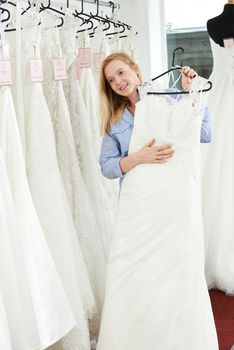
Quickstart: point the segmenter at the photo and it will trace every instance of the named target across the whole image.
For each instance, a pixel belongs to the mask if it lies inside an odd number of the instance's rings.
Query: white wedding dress
[[[28,76],[25,76],[24,82],[25,114],[25,144],[27,171],[32,196],[51,252],[67,296],[77,321],[77,325],[74,330],[61,341],[70,350],[74,349],[85,350],[89,350],[89,342],[88,317],[92,317],[94,312],[96,312],[94,299],[79,240],[77,236],[59,168],[57,158],[54,132],[51,117],[43,92],[43,86],[41,82],[32,83],[28,82]],[[33,46],[28,37],[24,46],[25,66],[29,57],[32,57],[33,51]]]
[[[149,349],[168,350],[217,350],[218,346],[214,322],[204,272],[204,254],[200,190],[200,142],[201,114],[197,99],[198,95],[184,96],[179,102],[169,97],[153,96],[145,96],[137,104],[133,131],[130,143],[129,154],[133,153],[154,137],[158,144],[172,143],[176,154],[165,164],[140,164],[126,174],[122,184],[116,228],[112,243],[108,266],[105,301],[97,350],[145,350]]]
[[[70,115],[73,136],[77,159],[84,183],[87,189],[91,186],[93,192],[91,197],[89,191],[90,205],[89,211],[95,218],[95,211],[92,204],[92,199],[97,191],[99,194],[100,182],[100,178],[97,169],[97,163],[94,155],[92,139],[90,132],[90,128],[87,117],[87,110],[84,103],[79,81],[76,76],[76,59],[78,52],[76,45],[74,31],[72,30],[68,30],[62,34],[64,34],[63,42],[63,51],[66,55],[68,78],[63,84]],[[99,313],[99,322],[100,320],[100,315],[103,304],[104,294],[104,288],[106,272],[106,252],[103,248],[101,233],[97,226],[97,220],[89,222],[88,235],[82,246],[84,256],[89,274]],[[95,226],[91,225],[95,222]]]
[[[206,275],[209,288],[215,287],[230,294],[234,294],[234,190],[234,166],[233,153],[234,145],[233,141],[234,137],[234,47],[230,48],[221,47],[210,39],[213,54],[214,64],[212,73],[210,79],[214,85],[210,92],[207,105],[211,114],[214,137],[211,144],[203,146],[203,166],[202,170],[203,178],[203,211],[206,257]]]
[[[44,33],[42,54],[45,60],[45,64],[46,80],[44,84],[44,90],[48,105],[51,114],[56,142],[56,149],[59,166],[73,218],[76,229],[77,237],[79,238],[89,275],[95,300],[98,310],[98,315],[94,327],[91,326],[92,333],[98,334],[100,319],[100,314],[103,303],[104,295],[104,285],[98,281],[99,276],[103,279],[102,274],[105,273],[102,260],[94,262],[95,257],[102,258],[104,249],[102,239],[102,237],[106,238],[110,231],[99,228],[98,223],[103,221],[102,214],[98,218],[94,212],[93,201],[82,175],[80,165],[78,161],[69,111],[63,88],[63,81],[54,81],[50,67],[52,58],[59,54],[60,47],[60,40],[55,31]],[[99,254],[93,250],[96,249],[102,249]],[[95,247],[95,241],[97,242],[97,246]],[[101,239],[101,247],[99,243]]]
[[[11,342],[10,337],[7,321],[6,313],[1,294],[0,295],[0,335],[1,333],[0,342],[0,349],[8,350],[12,350]]]
[[[1,211],[0,276],[0,292],[2,296],[11,341],[13,350],[35,350],[44,349],[59,340],[75,326],[75,320],[46,243],[32,200],[27,181],[18,127],[10,89],[6,88],[0,88],[0,103],[1,107],[0,124],[0,145],[6,169],[1,159]]]
[[[118,189],[117,182],[113,181],[111,182],[102,176],[99,168],[99,175],[102,183],[101,186],[95,188],[95,185],[93,179],[93,175],[91,172],[87,172],[87,167],[83,174],[85,182],[91,198],[95,213],[95,216],[97,221],[100,234],[102,239],[102,243],[106,258],[108,256],[115,218],[116,206],[118,194]],[[84,68],[80,70],[80,85],[84,102],[87,112],[85,116],[87,118],[92,140],[92,150],[94,154],[94,161],[96,157],[96,165],[97,167],[100,151],[101,139],[98,94],[97,89],[91,67],[89,68]],[[87,33],[83,33],[86,43],[89,44],[89,38],[87,38]]]

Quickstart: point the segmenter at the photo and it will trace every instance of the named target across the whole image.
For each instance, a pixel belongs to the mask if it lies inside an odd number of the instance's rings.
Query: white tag
[[[7,59],[3,60],[5,59],[1,60],[0,61],[0,85],[11,85],[12,83],[11,65],[11,64],[10,60]]]
[[[42,60],[39,58],[34,58],[29,60],[30,73],[31,81],[34,82],[43,82],[43,67]]]
[[[54,79],[57,80],[63,80],[67,79],[67,74],[66,69],[65,58],[55,58],[57,59],[53,59],[54,71]]]

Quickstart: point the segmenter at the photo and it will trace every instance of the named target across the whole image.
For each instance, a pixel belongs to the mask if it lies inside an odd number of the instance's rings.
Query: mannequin
[[[224,44],[223,39],[230,38],[234,38],[234,0],[228,0],[228,4],[225,4],[223,12],[218,16],[208,20],[207,23],[207,29],[210,37],[218,44],[224,48]]]
[[[234,201],[234,173],[233,150],[234,128],[234,82],[233,78],[234,74],[234,47],[233,43],[234,35],[234,0],[225,4],[222,14],[207,21],[207,25],[213,57],[213,69],[209,80],[214,84],[207,100],[207,106],[212,117],[213,133],[213,141],[203,149],[202,186],[203,217],[205,246],[206,267],[206,275],[207,283],[209,288],[217,288],[228,294],[234,295],[234,219],[233,215]]]

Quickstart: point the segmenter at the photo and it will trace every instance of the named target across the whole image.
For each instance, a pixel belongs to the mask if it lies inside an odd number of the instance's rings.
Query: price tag
[[[10,60],[6,59],[2,59],[1,61],[0,59],[0,85],[11,85],[12,83],[11,65],[11,64]]]
[[[80,47],[79,52],[80,68],[87,68],[91,67],[91,61],[90,48],[81,48]]]
[[[223,39],[225,49],[226,48],[230,48],[234,46],[234,38],[225,38],[227,39]]]
[[[102,61],[104,60],[106,56],[105,53],[95,53],[94,56],[94,70],[95,72],[99,72]]]
[[[40,59],[34,58],[29,60],[30,73],[31,81],[34,82],[43,82],[43,67],[42,60]]]
[[[54,74],[54,79],[57,80],[63,80],[67,79],[67,74],[66,69],[65,58],[55,58],[54,60],[53,58]]]

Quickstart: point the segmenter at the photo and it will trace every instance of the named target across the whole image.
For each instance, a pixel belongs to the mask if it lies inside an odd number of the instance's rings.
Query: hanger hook
[[[112,8],[112,14],[114,14],[115,6],[114,2],[110,1],[109,2],[109,3]]]
[[[52,1],[48,0],[48,2],[46,6],[42,3],[41,4],[41,8],[44,10],[50,8],[51,2]]]
[[[83,14],[84,8],[84,0],[81,0],[81,12],[78,14]]]
[[[99,12],[99,0],[96,0],[95,3],[97,4],[96,13],[94,16],[92,13],[91,11],[90,14],[93,18],[94,17],[98,16]]]
[[[178,47],[174,49],[173,54],[172,63],[172,67],[175,67],[175,58],[177,52],[178,54],[178,51],[181,51],[181,53],[184,53],[184,48],[182,47]],[[184,65],[183,64],[183,62],[181,62],[180,66]]]
[[[10,11],[9,10],[4,8],[0,8],[1,14],[6,13],[7,14],[7,18],[1,19],[0,23],[1,22],[4,23],[2,22],[7,22],[10,18]]]

